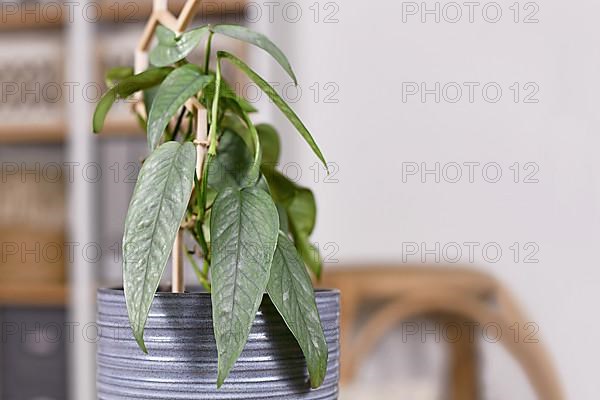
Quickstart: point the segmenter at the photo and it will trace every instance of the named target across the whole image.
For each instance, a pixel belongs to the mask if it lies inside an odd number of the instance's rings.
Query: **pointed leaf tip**
[[[239,58],[225,51],[219,51],[217,56],[221,59],[226,59],[243,72],[266,94],[287,118],[297,130],[304,139],[309,145],[315,154],[327,169],[327,163],[320,149],[312,136],[304,124],[298,116],[278,93],[273,88],[270,84],[261,77]]]
[[[148,352],[143,336],[143,330],[140,332],[134,332],[134,337],[140,349],[146,354],[148,354]]]
[[[119,98],[124,99],[136,92],[141,90],[145,90],[154,87],[164,80],[167,75],[172,71],[172,68],[151,68],[139,74],[127,77],[119,81],[119,83],[106,92],[96,106],[93,118],[93,132],[98,133],[103,129],[104,123],[107,115],[112,106]]]
[[[220,369],[219,369],[217,381],[217,389],[220,389],[224,383],[226,376],[223,376],[223,375]]]
[[[275,59],[291,78],[296,86],[298,85],[297,78],[288,59],[285,55],[269,38],[262,34],[254,31],[244,26],[223,24],[219,24],[211,27],[212,32],[219,33],[232,38],[252,44],[264,50]]]
[[[117,100],[117,94],[116,89],[112,88],[105,93],[97,104],[93,117],[93,133],[97,134],[101,132],[104,126],[105,120],[108,113],[112,106]]]

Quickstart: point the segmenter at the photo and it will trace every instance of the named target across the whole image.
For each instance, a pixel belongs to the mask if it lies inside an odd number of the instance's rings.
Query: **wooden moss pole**
[[[168,0],[153,0],[153,9],[135,52],[135,73],[141,73],[149,67],[149,59],[148,52],[157,27],[159,24],[164,26],[178,34],[182,33],[187,27],[198,10],[201,0],[187,0],[179,16],[175,17],[168,9]],[[197,151],[197,158],[196,173],[199,181],[202,175],[202,168],[206,152],[207,130],[207,110],[194,98],[185,103],[185,107],[191,112],[194,117],[193,123],[196,131],[196,138],[195,143]],[[172,293],[185,293],[185,286],[183,256],[184,247],[183,238],[184,230],[180,228],[175,240],[172,253]],[[141,92],[136,94],[137,101],[134,107],[139,114],[146,116],[148,112],[144,105]]]

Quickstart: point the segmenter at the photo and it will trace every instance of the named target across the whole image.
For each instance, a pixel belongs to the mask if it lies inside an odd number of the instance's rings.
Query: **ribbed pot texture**
[[[216,389],[217,365],[217,352],[213,329],[210,294],[204,293],[189,293],[183,294],[157,293],[146,325],[145,340],[149,353],[145,355],[138,347],[129,328],[125,298],[122,290],[100,289],[98,293],[98,325],[100,336],[98,347],[98,370],[97,383],[99,400],[131,400],[220,399],[224,400],[245,399],[287,399],[334,400],[338,398],[339,362],[339,291],[316,291],[316,299],[329,349],[328,375],[319,389],[310,389],[305,360],[295,339],[266,295],[252,327],[248,343],[221,389]]]

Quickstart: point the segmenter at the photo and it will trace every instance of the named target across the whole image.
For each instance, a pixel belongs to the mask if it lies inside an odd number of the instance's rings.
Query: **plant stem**
[[[176,125],[173,132],[172,139],[175,140],[176,140],[177,134],[178,134],[184,117],[186,112],[186,110],[185,105],[182,109],[180,114],[177,120]]]
[[[204,73],[207,74],[209,73],[210,62],[212,47],[212,42],[213,34],[215,34],[211,31],[207,40],[205,47],[205,56],[204,69]]]
[[[202,230],[202,222],[200,221],[199,220],[196,226],[196,232],[197,234],[196,238],[198,243],[202,249],[204,259],[209,260],[209,250],[207,242],[204,236],[204,232]]]
[[[184,142],[189,141],[192,136],[193,130],[193,117],[194,119],[193,113],[189,113],[188,116],[188,129],[184,138]]]
[[[206,199],[208,182],[208,178],[209,168],[212,161],[214,157],[210,154],[207,154],[202,170],[202,177],[200,178],[199,199],[199,220],[204,222],[206,209]]]
[[[200,268],[194,259],[191,253],[186,249],[185,253],[193,268],[197,278],[206,290],[210,293],[211,291],[211,286],[208,280],[208,274],[206,270],[201,270]],[[206,265],[206,260],[204,262]]]
[[[203,272],[204,276],[208,277],[209,267],[209,263],[205,258],[203,261]]]

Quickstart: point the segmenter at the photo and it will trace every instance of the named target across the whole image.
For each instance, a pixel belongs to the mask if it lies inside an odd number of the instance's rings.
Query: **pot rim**
[[[183,293],[176,293],[160,291],[157,291],[154,295],[155,298],[166,298],[189,297],[210,297],[211,294],[201,287],[195,286],[190,286],[191,291],[187,291]],[[124,293],[124,289],[121,287],[102,287],[97,289],[98,294],[112,295]],[[336,288],[315,288],[315,295],[325,295],[329,294],[338,295],[340,294],[340,290]]]

